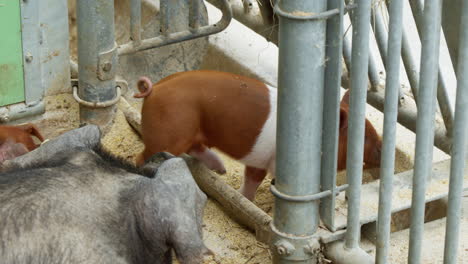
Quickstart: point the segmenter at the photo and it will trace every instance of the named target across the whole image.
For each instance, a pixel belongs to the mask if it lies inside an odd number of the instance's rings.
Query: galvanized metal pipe
[[[301,196],[313,194],[320,192],[320,177],[323,92],[325,57],[325,40],[326,24],[324,19],[314,19],[315,15],[320,16],[321,12],[325,11],[327,0],[317,1],[297,0],[299,1],[279,1],[275,10],[279,17],[279,50],[277,139],[276,178],[275,186],[280,193],[291,196]],[[312,237],[318,226],[318,200],[312,201],[291,201],[278,196],[275,200],[275,213],[272,226],[273,236],[271,244],[273,254],[273,263],[317,263],[317,256],[313,253],[319,246],[319,242]]]
[[[442,0],[434,0],[432,1],[426,1],[424,7],[424,19],[422,24],[421,37],[422,42],[420,84],[418,98],[419,102],[418,107],[418,113],[416,133],[416,144],[414,172],[412,190],[411,225],[410,229],[409,264],[421,263],[421,250],[423,237],[424,221],[425,202],[426,180],[430,177],[431,172],[434,136],[434,119],[437,87],[440,32],[441,12]]]
[[[104,102],[113,99],[116,95],[115,73],[117,66],[116,46],[114,38],[114,2],[105,0],[81,0],[77,2],[77,17],[78,51],[79,83],[79,95],[81,99],[90,102]],[[104,128],[112,121],[115,110],[115,106],[95,109],[80,105],[80,116],[81,122],[96,124]]]
[[[449,1],[444,1],[443,4],[442,25],[447,44],[454,69],[456,69],[458,64],[459,45],[459,36],[461,24],[461,16],[462,4],[465,0],[453,0]]]
[[[369,55],[370,53],[368,60],[369,60],[368,65],[368,72],[369,80],[371,84],[371,88],[375,90],[377,90],[379,86],[382,82],[379,71],[377,63],[377,59],[379,55],[380,54],[374,54],[374,50],[369,49]],[[370,38],[369,41],[374,38],[373,32],[369,30],[369,34]]]
[[[383,145],[382,151],[380,172],[379,201],[377,225],[376,264],[384,264],[388,263],[388,252],[390,236],[391,210],[392,191],[395,159],[395,153],[396,131],[400,83],[399,72],[400,74],[400,61],[403,21],[403,0],[392,0],[389,7],[390,19],[389,26],[388,51],[386,63],[387,73],[385,94]]]
[[[336,181],[337,159],[339,128],[339,113],[342,64],[343,22],[344,8],[344,4],[342,0],[332,0],[328,2],[328,10],[336,8],[340,10],[340,14],[331,18],[327,22],[327,29],[326,52],[327,59],[325,75],[324,105],[323,112],[322,159],[321,181],[322,191],[330,190],[332,194],[321,200],[320,207],[320,215],[323,222],[330,230],[335,231],[334,222],[336,191]]]
[[[169,34],[168,30],[169,26],[169,16],[168,7],[169,9],[168,2],[170,0],[160,0],[160,7],[159,11],[160,23],[160,33],[165,36]]]
[[[371,0],[362,0],[353,12],[354,18],[353,30],[352,51],[351,80],[350,105],[348,128],[347,176],[349,187],[347,191],[348,199],[348,207],[347,230],[345,244],[346,248],[352,249],[359,248],[360,232],[360,224],[359,220],[360,210],[360,193],[362,181],[363,148],[364,144],[365,114],[365,108],[367,88],[367,73],[369,58],[369,46],[370,16]]]
[[[200,24],[200,1],[202,0],[190,0],[189,19],[189,26],[190,28],[195,30],[199,28]]]
[[[464,1],[461,7],[461,20],[459,37],[460,41],[458,46],[459,48],[458,53],[459,57],[457,61],[459,62],[457,71],[458,75],[457,93],[455,111],[455,119],[453,131],[453,144],[451,156],[451,170],[450,175],[448,203],[444,253],[444,264],[455,264],[457,261],[457,253],[459,238],[462,191],[463,189],[463,176],[464,168],[467,163],[467,157],[468,117],[468,2]]]
[[[369,50],[369,54],[370,54],[369,58],[368,67],[368,75],[372,90],[373,89],[377,89],[377,88],[381,83],[380,75],[379,72],[377,64],[377,58],[378,54],[373,54],[372,50]],[[351,64],[351,37],[349,36],[345,36],[345,41],[349,41],[345,45],[344,43],[345,47],[344,53],[348,52],[348,54],[344,54],[345,62],[348,60],[347,67],[348,65],[348,70],[350,69],[349,65]],[[349,14],[349,18],[351,22],[351,24],[355,25],[354,13],[352,10]],[[369,41],[374,38],[373,32],[369,30]],[[353,3],[352,1],[348,0],[345,1],[348,5]]]
[[[451,135],[453,123],[454,105],[453,101],[450,97],[450,95],[447,89],[449,89],[445,77],[440,69],[439,63],[437,60],[438,70],[438,81],[437,98],[443,119],[449,136]],[[423,6],[425,6],[425,0],[414,0],[409,2],[416,22],[416,24],[418,31],[421,35],[423,24],[422,26],[423,14]]]
[[[131,38],[135,45],[139,45],[141,41],[141,0],[131,0],[130,3],[131,8],[130,19],[131,29],[130,27]]]
[[[351,55],[352,45],[351,41],[352,35],[352,30],[349,28],[344,28],[343,43],[343,56],[346,67],[349,73],[351,69]],[[348,22],[347,20],[349,20],[349,24],[350,26],[351,24],[349,16],[351,15],[345,15],[344,19],[344,22]]]
[[[410,86],[416,105],[418,105],[418,97],[419,77],[418,75],[419,71],[419,67],[411,49],[411,41],[409,38],[409,33],[407,27],[403,28],[402,45],[402,54],[403,64],[404,64],[410,85]]]
[[[383,5],[383,6],[378,7],[374,6],[371,10],[371,19],[372,17],[371,25],[373,29],[376,39],[376,40],[384,65],[387,65],[386,61],[387,57],[387,47],[388,43],[387,30],[385,29],[386,23],[385,23],[383,18],[382,9],[386,9],[386,5],[382,2],[381,1],[378,5],[384,4]],[[381,10],[376,10],[379,8]]]
[[[388,72],[387,63],[387,51],[388,39],[387,35],[386,24],[384,20],[383,13],[387,14],[387,8],[385,3],[380,2],[378,7],[373,7],[371,10],[371,16],[373,20],[371,23],[373,29],[377,44],[385,68]],[[403,95],[401,88],[398,88],[399,97],[402,97]],[[402,52],[399,52],[396,56],[400,57]]]
[[[171,31],[166,23],[169,21],[162,18],[167,16],[162,10],[167,4],[167,0],[163,0],[160,2],[161,8],[160,12],[161,18],[161,28],[160,28],[162,35],[148,39],[142,40],[140,45],[136,46],[131,42],[118,46],[118,55],[124,55],[133,53],[175,43],[206,36],[217,33],[225,29],[229,24],[232,18],[232,11],[227,0],[221,0],[222,12],[223,14],[221,19],[217,23],[200,27],[197,29],[186,30],[174,33],[167,33]]]

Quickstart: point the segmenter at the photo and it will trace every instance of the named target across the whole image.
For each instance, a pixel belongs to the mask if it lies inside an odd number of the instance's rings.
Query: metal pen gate
[[[275,254],[274,263],[315,263],[318,257],[313,254],[318,246],[316,233],[320,207],[320,218],[333,234],[345,227],[344,242],[335,242],[328,247],[326,255],[336,263],[374,263],[373,259],[359,247],[361,224],[377,220],[376,263],[388,263],[388,255],[391,214],[403,208],[391,208],[395,153],[395,130],[397,119],[403,124],[416,132],[416,157],[412,181],[411,220],[408,263],[421,263],[421,253],[425,203],[434,198],[425,196],[427,183],[440,177],[450,175],[444,263],[456,263],[461,197],[465,175],[468,119],[467,112],[468,87],[466,81],[468,27],[468,3],[461,2],[460,33],[457,76],[458,80],[455,106],[455,88],[449,88],[439,67],[439,48],[442,8],[442,1],[409,1],[422,42],[420,67],[416,66],[415,60],[409,48],[408,34],[403,26],[403,0],[393,0],[388,3],[390,20],[388,40],[381,15],[372,7],[371,0],[349,1],[349,10],[356,4],[352,14],[352,48],[349,37],[342,42],[344,5],[342,1],[293,1],[281,0],[276,2],[274,9],[279,18],[279,67],[278,86],[279,92],[278,127],[277,180],[271,191],[275,196],[275,215],[272,226],[273,232],[272,250]],[[364,218],[361,212],[361,195],[365,107],[366,96],[370,103],[384,105],[384,129],[378,213]],[[341,61],[342,50],[350,72],[350,111],[348,136],[347,171],[348,184],[337,188],[335,184],[336,170],[338,113]],[[375,57],[369,56],[369,34],[371,30],[371,12],[374,19],[374,29],[387,73],[385,90],[381,89],[380,78],[375,66]],[[400,59],[402,55],[417,107],[405,107],[400,100]],[[346,189],[348,201],[346,224],[338,223],[335,214],[335,204],[336,194]],[[450,165],[446,162],[432,164],[432,149],[434,144],[451,155]],[[436,97],[444,122],[434,127],[434,115],[436,111]],[[372,86],[368,96],[367,91],[368,76]],[[323,117],[317,114],[323,110]]]

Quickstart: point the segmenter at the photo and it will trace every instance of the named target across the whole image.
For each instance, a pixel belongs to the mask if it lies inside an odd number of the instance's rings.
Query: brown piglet
[[[254,79],[230,73],[214,71],[200,70],[173,74],[153,84],[148,77],[141,77],[137,84],[139,92],[134,97],[143,98],[141,133],[145,148],[137,158],[137,165],[141,165],[153,155],[159,152],[168,152],[176,156],[186,153],[200,160],[209,168],[219,173],[226,173],[224,165],[216,153],[210,150],[212,146],[245,165],[244,179],[239,191],[247,198],[253,201],[257,189],[265,177],[268,170],[274,178],[276,165],[276,126],[277,92],[276,88]],[[340,125],[340,143],[339,170],[344,169],[346,164],[346,155],[342,156],[346,151],[347,130],[347,122],[348,110],[346,101],[341,104],[340,115],[343,120]],[[377,143],[378,137],[370,122],[366,121],[366,134],[372,137],[366,145],[366,152],[364,160],[368,164],[374,166],[378,164],[374,159],[377,152],[373,153]]]

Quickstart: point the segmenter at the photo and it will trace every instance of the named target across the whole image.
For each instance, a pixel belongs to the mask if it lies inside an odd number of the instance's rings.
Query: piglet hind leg
[[[196,145],[191,148],[188,152],[188,154],[202,162],[210,169],[220,174],[225,174],[226,170],[224,165],[220,157],[214,152],[205,146],[201,145]]]
[[[266,176],[267,172],[267,170],[246,166],[245,169],[244,176],[244,180],[240,188],[239,187],[239,192],[245,197],[251,201],[255,200],[255,195],[258,188],[261,183]]]

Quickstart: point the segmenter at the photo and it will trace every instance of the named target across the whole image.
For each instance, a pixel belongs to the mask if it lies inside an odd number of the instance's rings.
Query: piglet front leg
[[[197,146],[191,148],[188,153],[190,155],[197,159],[203,163],[210,169],[214,171],[219,174],[225,174],[226,170],[224,165],[221,159],[216,153],[212,151],[208,148],[204,146]]]

